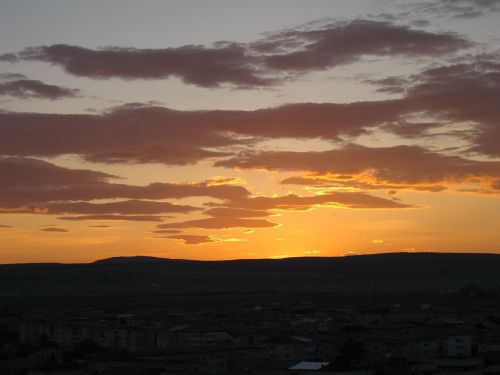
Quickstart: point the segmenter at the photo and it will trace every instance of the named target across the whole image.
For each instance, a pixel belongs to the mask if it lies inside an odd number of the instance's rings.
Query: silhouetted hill
[[[87,264],[34,264],[0,265],[0,294],[17,296],[38,295],[120,295],[255,292],[262,291],[277,292],[294,290],[303,292],[314,291],[364,291],[377,289],[381,291],[428,290],[444,290],[457,289],[466,285],[475,284],[487,287],[500,285],[500,254],[401,253],[339,257],[322,257],[219,261],[203,261],[168,259],[142,256],[109,258]]]
[[[121,256],[119,257],[112,257],[99,260],[92,263],[95,264],[126,264],[147,263],[163,263],[168,262],[172,259],[147,256],[135,256],[129,257]]]

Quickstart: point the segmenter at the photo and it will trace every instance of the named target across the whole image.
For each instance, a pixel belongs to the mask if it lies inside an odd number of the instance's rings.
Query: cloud
[[[62,233],[69,232],[69,231],[63,228],[55,227],[49,227],[41,229],[41,231],[48,232],[58,232]]]
[[[47,202],[60,201],[75,201],[99,199],[118,199],[122,198],[131,199],[161,199],[195,197],[211,197],[219,199],[229,199],[246,196],[249,191],[239,186],[234,186],[231,190],[228,185],[223,188],[207,187],[203,183],[191,184],[157,183],[142,186],[107,183],[80,185],[76,184],[58,187],[54,185],[47,185],[31,186],[11,188],[0,186],[0,207],[8,208],[21,207],[47,207]],[[110,209],[111,205],[100,206],[94,205],[94,209],[99,211],[99,206],[102,210]],[[164,210],[166,205],[155,205],[159,210]],[[53,209],[61,209],[63,205],[54,204]],[[172,209],[186,210],[172,205]],[[141,210],[145,210],[144,206]]]
[[[0,79],[1,81],[8,80],[15,80],[24,79],[28,78],[23,74],[19,73],[0,73]]]
[[[377,86],[377,90],[376,91],[384,93],[395,94],[400,94],[405,92],[405,88],[409,85],[407,77],[395,76],[390,76],[380,79],[371,79],[365,80],[362,82]]]
[[[66,154],[78,154],[93,162],[132,162],[136,163],[157,162],[180,165],[194,163],[200,160],[225,154],[207,148],[219,147],[233,145],[239,142],[228,136],[213,130],[212,125],[206,122],[214,122],[219,120],[215,111],[208,115],[198,111],[186,112],[171,110],[165,108],[136,105],[125,105],[101,114],[56,114],[0,112],[0,148],[4,155],[35,156],[52,156]],[[26,134],[30,134],[30,139],[26,139]]]
[[[57,187],[76,185],[88,186],[88,185],[105,183],[106,180],[117,176],[110,175],[103,172],[81,169],[71,169],[60,167],[48,162],[32,158],[14,157],[0,157],[0,174],[2,177],[2,182],[0,189],[10,188],[39,188],[43,186],[59,186]]]
[[[500,94],[500,53],[481,54],[461,59],[452,64],[430,67],[405,79],[399,78],[406,83],[399,85],[394,81],[397,77],[370,81],[384,91],[394,91],[400,89],[405,94],[400,99],[398,104],[400,109],[394,121],[387,121],[379,127],[406,138],[416,138],[429,135],[429,130],[442,128],[444,132],[468,140],[471,146],[470,151],[496,157],[500,156],[500,149],[497,145],[500,141],[500,116],[497,105]],[[462,124],[467,124],[472,130],[457,132],[450,128]],[[414,115],[429,118],[429,122],[416,122],[408,120]]]
[[[0,96],[10,96],[20,98],[32,98],[41,99],[56,100],[75,97],[80,91],[76,89],[70,89],[65,87],[54,85],[50,85],[37,80],[20,79],[11,81],[0,82]]]
[[[500,114],[498,110],[498,99],[500,95],[500,55],[488,55],[478,56],[470,61],[456,64],[429,69],[416,77],[417,84],[409,89],[406,101],[415,108],[433,115],[442,121],[455,122],[468,122],[473,124],[474,128],[468,136],[474,151],[493,156],[500,156],[500,149],[497,144],[500,140]]]
[[[230,159],[217,162],[216,166],[233,167],[244,169],[258,168],[262,169],[286,171],[306,171],[314,174],[308,177],[312,180],[316,173],[319,180],[323,179],[333,182],[337,181],[341,183],[353,180],[369,181],[373,184],[391,184],[390,188],[395,188],[397,184],[431,184],[464,183],[479,179],[491,179],[500,177],[500,161],[479,161],[433,152],[417,146],[399,146],[374,148],[356,145],[349,145],[342,149],[316,152],[260,152],[241,155]],[[288,183],[297,181],[287,179]]]
[[[252,55],[248,55],[246,48],[241,44],[220,42],[213,46],[188,45],[175,48],[153,49],[144,49],[111,47],[95,50],[77,46],[61,44],[28,48],[17,54],[8,54],[0,56],[0,60],[12,62],[20,60],[45,62],[62,67],[66,72],[73,75],[101,79],[118,78],[130,80],[135,79],[159,79],[173,76],[178,77],[187,83],[203,87],[216,87],[222,84],[227,83],[239,86],[251,86],[268,84],[267,80],[257,74]]]
[[[95,215],[68,216],[57,217],[61,220],[74,221],[101,220],[112,221],[138,221],[155,222],[159,222],[163,220],[163,216],[141,215],[123,215],[101,214]]]
[[[426,134],[433,126],[437,129],[443,126],[448,126],[444,131],[453,136],[452,125],[468,124],[472,129],[468,131],[456,132],[459,137],[467,139],[471,145],[470,151],[496,157],[500,156],[500,150],[497,145],[500,140],[500,115],[497,109],[498,97],[500,97],[500,53],[487,53],[463,59],[457,63],[428,68],[423,71],[408,78],[404,96],[399,103],[401,109],[398,120],[393,122],[387,122],[385,128],[405,137],[417,137]],[[405,118],[416,114],[433,120],[426,123],[413,123]]]
[[[206,243],[219,242],[209,237],[211,236],[199,235],[173,235],[175,236],[159,237],[154,237],[157,238],[164,238],[168,239],[179,240],[184,242],[184,244],[191,245],[201,244]]]
[[[383,127],[383,129],[404,138],[419,138],[427,136],[433,136],[428,133],[431,130],[439,128],[442,125],[437,122],[414,122],[398,121],[400,122],[393,123]]]
[[[0,153],[7,155],[32,156],[52,156],[75,154],[94,162],[150,163],[156,162],[174,165],[192,164],[202,160],[231,155],[235,146],[248,145],[259,140],[286,138],[340,140],[361,135],[380,128],[403,137],[416,139],[429,135],[432,130],[458,123],[468,123],[473,129],[460,135],[467,138],[473,151],[493,156],[500,155],[497,145],[500,140],[500,116],[497,110],[497,100],[500,95],[500,57],[494,53],[467,59],[460,63],[429,68],[409,77],[402,97],[393,99],[347,103],[298,103],[247,111],[227,110],[179,111],[161,107],[133,104],[117,107],[98,114],[59,114],[0,112]],[[394,76],[376,81],[380,89],[395,90]],[[413,121],[412,116],[426,117],[426,121]]]
[[[411,5],[404,5],[411,13],[418,14],[425,16],[433,16],[438,17],[449,16],[455,18],[473,18],[500,11],[500,0],[441,0],[437,1],[427,1]]]
[[[208,180],[206,182],[208,186],[229,185],[242,185],[246,184],[246,180],[245,180],[241,178],[237,178],[222,176],[214,176],[216,177],[212,177]]]
[[[419,30],[415,30],[405,26],[392,24],[388,22],[365,20],[358,19],[350,21],[333,23],[305,28],[301,30],[293,29],[272,34],[263,40],[255,42],[254,48],[266,52],[265,59],[266,67],[281,71],[306,71],[321,70],[358,61],[367,56],[396,56],[415,57],[427,55],[437,55],[450,53],[467,47],[471,44],[455,34],[448,33],[440,34]]]
[[[213,208],[205,211],[204,214],[214,217],[220,217],[229,218],[234,217],[241,218],[264,217],[268,217],[271,213],[267,211],[259,210],[255,210],[242,208],[224,207],[219,207],[217,208]]]
[[[166,108],[131,105],[122,106],[100,114],[57,114],[0,112],[0,153],[7,155],[32,156],[53,156],[69,154],[77,154],[92,162],[150,163],[154,162],[178,165],[192,164],[204,159],[229,155],[219,149],[248,143],[248,137],[269,138],[319,138],[336,139],[342,135],[360,135],[368,128],[397,120],[401,111],[401,100],[390,100],[381,102],[364,102],[344,104],[334,104],[300,103],[249,111],[214,110],[208,111],[177,111]],[[29,140],[25,134],[30,134]]]
[[[136,200],[122,201],[107,203],[73,202],[59,202],[49,203],[43,206],[35,207],[32,208],[34,212],[41,211],[47,214],[118,214],[124,215],[131,214],[151,214],[174,213],[189,213],[200,209],[199,208],[187,205],[180,205],[167,202],[148,201]]]
[[[4,225],[0,225],[0,229],[7,229],[12,228],[12,226]]]
[[[291,194],[273,197],[253,197],[231,202],[231,206],[251,210],[308,210],[315,207],[324,207],[329,206],[362,209],[381,209],[404,208],[411,208],[416,206],[404,204],[394,199],[388,199],[375,196],[360,192],[328,192],[311,196],[300,196],[296,194]]]
[[[448,126],[447,133],[452,134],[450,126],[457,123],[468,123],[473,129],[459,135],[467,138],[473,151],[493,156],[500,155],[497,145],[500,140],[500,116],[497,110],[497,100],[500,95],[500,56],[489,54],[465,60],[461,63],[429,68],[409,78],[402,97],[393,99],[347,103],[298,103],[247,111],[228,110],[182,111],[146,105],[125,105],[97,114],[57,114],[0,112],[0,153],[7,155],[32,156],[52,156],[75,154],[94,162],[150,163],[155,162],[173,165],[191,164],[207,159],[229,156],[236,146],[247,146],[260,140],[286,138],[311,139],[321,138],[332,141],[340,141],[379,129],[392,132],[402,137],[415,139],[429,135],[432,130]],[[394,81],[378,80],[382,88],[394,89]],[[414,116],[426,117],[426,121],[413,121]]]
[[[383,209],[412,208],[417,207],[399,202],[395,199],[387,199],[359,192],[330,192],[319,195],[311,196],[301,196],[294,194],[272,197],[251,197],[218,203],[208,203],[213,207],[204,212],[209,218],[166,223],[157,226],[161,229],[187,229],[191,228],[206,229],[218,229],[241,228],[247,229],[270,228],[280,225],[264,219],[254,219],[258,217],[266,217],[274,214],[269,210],[307,210],[322,207],[340,207],[362,209]]]
[[[48,162],[30,158],[12,157],[0,157],[0,174],[2,181],[0,188],[0,213],[31,213],[60,215],[69,214],[85,216],[73,216],[70,220],[149,220],[158,221],[168,213],[189,213],[200,209],[189,205],[182,205],[158,200],[192,197],[202,197],[213,198],[224,201],[244,198],[250,194],[244,187],[233,185],[210,185],[207,181],[196,183],[154,183],[143,186],[111,183],[110,180],[117,177],[102,172],[80,169],[71,169],[58,166]],[[99,199],[128,199],[119,201],[101,203],[87,202]]]
[[[279,225],[263,219],[252,219],[228,217],[212,217],[208,218],[194,220],[190,220],[179,222],[166,223],[158,225],[158,228],[165,229],[171,228],[186,229],[190,228],[211,229],[247,228],[270,228]]]
[[[156,230],[152,231],[153,233],[164,234],[172,234],[179,233],[183,232],[181,230],[171,229],[159,229],[161,230]]]
[[[447,187],[436,183],[434,184],[427,184],[419,183],[415,184],[387,183],[376,182],[370,175],[361,176],[357,175],[344,175],[320,174],[309,173],[301,176],[292,176],[281,181],[282,184],[290,184],[301,185],[326,189],[344,186],[350,188],[354,188],[362,190],[369,190],[390,189],[388,193],[390,195],[396,194],[399,189],[420,191],[433,192],[440,192],[446,190]]]
[[[0,55],[0,60],[12,63],[22,61],[39,61],[62,67],[69,74],[97,79],[119,78],[128,80],[135,79],[160,79],[172,76],[180,78],[186,83],[204,87],[217,87],[228,84],[234,87],[270,86],[292,78],[293,73],[320,70],[361,60],[364,56],[391,57],[397,56],[410,57],[447,54],[467,47],[471,44],[455,34],[428,32],[386,22],[357,19],[343,22],[312,23],[295,28],[268,34],[263,38],[250,43],[217,42],[210,46],[188,45],[175,48],[145,49],[114,47],[91,49],[72,45],[60,44],[27,48],[20,52]]]

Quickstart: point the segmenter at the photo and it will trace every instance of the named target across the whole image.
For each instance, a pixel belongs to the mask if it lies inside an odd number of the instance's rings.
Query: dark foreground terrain
[[[206,374],[295,375],[318,373],[336,375],[388,375],[392,374],[467,375],[500,374],[500,256],[491,254],[413,254],[402,253],[336,258],[295,258],[279,260],[244,260],[207,262],[139,257],[106,259],[90,264],[32,264],[0,266],[0,373],[26,375],[62,374],[85,375],[202,375]]]
[[[482,289],[475,294],[494,294],[500,285],[500,255],[491,254],[398,253],[343,257],[331,257],[291,258],[279,260],[190,261],[145,257],[122,257],[106,259],[87,264],[34,264],[0,265],[0,298],[33,297],[74,297],[80,300],[93,297],[115,297],[142,298],[162,296],[181,299],[186,295],[196,295],[200,298],[215,298],[219,295],[233,295],[235,299],[242,294],[249,298],[253,295],[270,295],[272,300],[274,294],[337,295],[365,294],[372,298],[386,294],[424,293],[445,294],[454,293],[467,286],[477,285]]]

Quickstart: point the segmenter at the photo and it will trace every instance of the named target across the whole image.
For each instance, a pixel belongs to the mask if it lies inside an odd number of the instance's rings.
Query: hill
[[[500,285],[500,254],[419,253],[393,253],[343,257],[323,257],[214,261],[201,261],[160,258],[142,256],[109,258],[86,264],[34,264],[0,265],[0,296],[31,296],[35,295],[58,296],[155,295],[173,295],[195,293],[229,293],[284,292],[292,290],[299,292],[341,292],[377,290],[383,291],[450,290],[473,284],[487,287]]]

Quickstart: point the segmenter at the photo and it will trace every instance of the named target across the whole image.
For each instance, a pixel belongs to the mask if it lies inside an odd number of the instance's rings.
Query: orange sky
[[[264,17],[262,4],[245,5],[246,17],[226,0],[212,5],[234,16],[216,23],[212,8],[204,10],[214,21],[209,23],[193,2],[152,3],[137,22],[144,27],[127,28],[125,20],[114,21],[113,7],[101,9],[96,5],[58,4],[59,18],[51,7],[39,9],[35,2],[4,3],[0,18],[0,34],[16,35],[0,48],[0,263],[33,262],[85,262],[113,256],[138,254],[173,258],[220,259],[342,255],[401,251],[500,252],[500,117],[497,104],[500,97],[500,36],[495,26],[500,19],[500,4],[460,0],[453,6],[425,1],[411,6],[395,2],[364,1],[335,3],[318,1],[316,7],[305,7],[306,1],[273,2]],[[174,18],[177,13],[200,25],[200,30],[188,30]],[[139,6],[126,3],[121,14],[136,17]],[[94,12],[99,12],[94,31],[84,27]],[[35,11],[39,13],[37,33],[30,32]],[[152,21],[162,14],[168,19],[161,25]],[[280,12],[287,5],[289,15]]]

